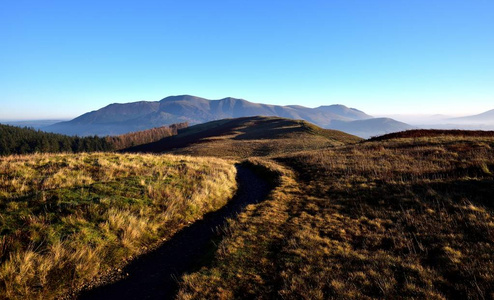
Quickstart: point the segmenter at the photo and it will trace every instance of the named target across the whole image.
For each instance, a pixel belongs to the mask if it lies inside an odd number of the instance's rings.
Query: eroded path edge
[[[234,218],[245,207],[250,204],[254,204],[262,201],[266,198],[272,187],[268,183],[246,166],[236,165],[238,190],[235,196],[222,208],[218,211],[206,214],[203,219],[198,221],[174,235],[171,239],[155,250],[138,258],[124,268],[123,272],[130,274],[125,278],[109,285],[99,287],[92,290],[83,292],[77,299],[173,299],[178,289],[177,279],[182,277],[183,273],[191,273],[210,263],[216,249],[216,244],[220,238],[216,229],[225,224],[226,218]]]

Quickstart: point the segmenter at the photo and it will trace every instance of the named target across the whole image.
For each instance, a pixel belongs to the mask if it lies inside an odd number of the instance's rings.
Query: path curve
[[[238,190],[235,196],[222,208],[218,211],[206,214],[202,219],[176,233],[171,239],[155,250],[136,259],[124,268],[123,272],[128,273],[128,277],[114,283],[83,292],[77,299],[173,299],[178,290],[177,278],[181,278],[182,274],[192,272],[209,263],[216,248],[214,240],[218,238],[215,228],[225,224],[225,219],[235,217],[247,205],[260,202],[265,199],[270,190],[270,185],[248,168],[236,165]]]

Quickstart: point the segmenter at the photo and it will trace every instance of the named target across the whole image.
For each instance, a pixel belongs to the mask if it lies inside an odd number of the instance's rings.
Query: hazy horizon
[[[191,94],[210,99],[219,99],[229,96],[254,102],[278,105],[301,105],[313,107],[338,103],[361,110],[371,115],[410,114],[458,114],[471,115],[494,109],[494,54],[494,41],[492,37],[494,2],[434,1],[393,2],[387,1],[286,1],[280,2],[250,1],[183,2],[169,1],[87,1],[79,3],[60,1],[41,2],[27,0],[4,3],[0,12],[1,62],[0,81],[0,119],[69,119],[115,102],[156,101],[169,95]]]

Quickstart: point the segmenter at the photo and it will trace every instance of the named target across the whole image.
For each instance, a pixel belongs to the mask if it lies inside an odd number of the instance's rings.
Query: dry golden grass
[[[230,119],[215,121],[190,127],[180,131],[178,135],[151,144],[139,146],[131,149],[132,151],[155,152],[164,152],[183,155],[206,156],[214,156],[224,158],[247,158],[255,156],[269,156],[306,150],[319,149],[359,142],[363,139],[339,131],[323,129],[302,120],[294,120],[275,117],[245,117],[247,118]]]
[[[285,153],[295,152],[310,149],[316,149],[334,146],[335,143],[321,136],[308,136],[304,134],[295,134],[289,138],[275,139],[238,140],[225,137],[218,137],[214,139],[208,139],[207,143],[195,144],[185,148],[174,150],[170,153],[182,155],[205,156],[212,156],[228,158],[247,158],[249,157],[279,155]],[[337,145],[341,145],[339,142]]]
[[[235,221],[230,220],[226,230],[226,236],[219,245],[213,265],[209,268],[204,268],[198,272],[184,276],[177,299],[224,299],[247,298],[259,298],[265,293],[264,289],[269,287],[269,282],[277,277],[278,270],[274,260],[270,259],[270,255],[276,255],[278,246],[284,238],[283,233],[283,227],[289,218],[294,200],[291,195],[299,192],[298,184],[294,180],[293,172],[271,161],[259,159],[250,159],[245,163],[270,181],[278,185],[261,204],[247,206],[246,210],[239,215]]]
[[[235,177],[236,171],[232,163],[213,158],[193,158],[182,156],[167,156],[97,153],[93,154],[77,154],[13,156],[0,158],[0,298],[11,299],[43,299],[52,298],[79,287],[156,244],[160,240],[167,238],[186,224],[199,218],[205,213],[220,208],[233,194],[236,188]]]
[[[494,139],[487,137],[422,137],[418,138],[369,142],[336,148],[283,155],[275,158],[276,162],[294,171],[277,172],[273,177],[283,178],[265,203],[250,207],[227,230],[228,236],[220,245],[212,265],[184,277],[178,299],[212,298],[231,299],[242,298],[325,299],[332,298],[355,299],[387,298],[444,299],[494,299],[494,204],[492,200],[494,189]]]

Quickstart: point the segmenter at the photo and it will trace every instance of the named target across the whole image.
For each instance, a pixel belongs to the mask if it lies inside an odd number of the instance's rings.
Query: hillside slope
[[[397,132],[375,137],[370,139],[370,141],[383,141],[395,139],[412,139],[427,138],[450,137],[451,139],[468,138],[483,138],[494,137],[494,131],[470,130],[455,130],[433,129],[418,129],[416,130],[410,130]]]
[[[183,277],[177,299],[448,299],[494,299],[494,204],[492,200],[494,181],[494,137],[441,135],[409,139],[399,138],[382,141],[367,141],[351,145],[281,155],[268,161],[259,158],[249,160],[271,170],[265,177],[278,179],[278,186],[265,201],[246,211],[229,223],[228,234],[219,245],[214,260],[209,265]]]
[[[180,154],[227,157],[237,157],[264,156],[313,149],[318,149],[358,142],[360,138],[345,133],[340,131],[324,129],[302,120],[294,120],[275,117],[244,117],[246,118],[227,119],[196,125],[179,131],[178,135],[163,139],[157,142],[125,149],[129,152],[162,152]]]

